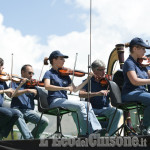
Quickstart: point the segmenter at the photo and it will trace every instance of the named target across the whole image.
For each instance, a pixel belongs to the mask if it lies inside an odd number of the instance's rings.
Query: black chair
[[[118,86],[115,82],[111,81],[108,81],[110,90],[110,93],[111,103],[113,107],[116,107],[116,112],[115,110],[114,117],[118,108],[119,109],[123,110],[124,113],[129,112],[129,110],[136,109],[137,111],[138,118],[139,122],[140,134],[144,134],[142,132],[142,126],[140,116],[140,111],[143,110],[143,107],[141,103],[135,102],[127,102],[123,103],[121,99],[121,92]],[[121,135],[123,128],[124,130],[124,135],[128,135],[128,132],[132,133],[132,135],[137,135],[137,133],[132,129],[128,126],[127,121],[127,117],[124,117],[124,119],[123,123],[112,135],[116,134],[117,133],[119,134],[117,135]],[[109,127],[109,130],[112,124],[113,120],[113,118]],[[120,133],[118,133],[119,129],[120,131]]]
[[[80,129],[78,114],[74,111],[72,111],[62,107],[50,108],[49,109],[49,105],[47,101],[48,91],[42,88],[36,87],[37,91],[37,98],[36,98],[38,101],[38,111],[41,112],[41,115],[39,123],[37,124],[38,126],[40,122],[43,115],[44,114],[52,115],[57,117],[56,123],[57,125],[56,132],[55,132],[51,135],[48,137],[52,137],[53,135],[57,135],[59,137],[63,137],[61,126],[61,120],[63,115],[68,113],[75,112],[77,116],[78,124],[78,125]],[[79,133],[77,134],[80,134],[80,130]],[[38,131],[38,128],[37,129]]]

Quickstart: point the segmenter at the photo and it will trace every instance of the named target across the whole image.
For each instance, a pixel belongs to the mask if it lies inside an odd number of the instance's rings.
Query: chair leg
[[[138,118],[140,130],[140,134],[142,135],[143,134],[142,131],[142,124],[141,123],[139,110],[138,104],[135,104],[138,106],[136,107]]]
[[[11,137],[13,141],[14,139],[13,128],[12,126],[11,133]]]
[[[56,131],[51,135],[46,138],[53,137],[55,134],[60,136],[61,138],[65,136],[62,134],[61,126],[61,122],[62,116],[60,116],[60,111],[58,107],[57,109],[57,117],[56,120],[57,118],[56,123],[57,128],[56,126]]]
[[[137,135],[137,134],[133,132],[130,128],[130,126],[129,128],[126,122],[126,119],[124,118],[123,124],[113,133],[111,133],[113,134],[109,136],[113,136],[115,134],[121,129],[120,133],[119,134],[120,137],[123,129],[124,129],[124,135],[125,137],[125,132],[127,132],[127,130],[131,132],[130,133],[134,134],[132,135]]]

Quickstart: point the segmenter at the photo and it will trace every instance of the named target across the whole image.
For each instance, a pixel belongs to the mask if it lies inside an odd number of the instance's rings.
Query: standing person
[[[116,109],[114,107],[110,107],[108,85],[103,85],[100,83],[101,79],[104,79],[105,77],[105,66],[104,62],[98,59],[94,61],[91,66],[93,71],[94,75],[91,79],[91,87],[90,98],[90,102],[92,106],[93,110],[96,115],[103,115],[105,116],[109,119],[108,128],[112,120],[114,113]],[[120,118],[122,114],[122,112],[121,110],[117,110],[116,114],[112,123],[112,125],[109,132],[109,135],[112,135],[115,131],[117,129]],[[87,101],[88,95],[88,84],[87,84],[80,90],[79,95],[81,98],[85,98],[85,101]]]
[[[150,109],[150,93],[147,92],[146,87],[147,84],[150,84],[150,72],[147,67],[142,67],[140,63],[138,62],[138,58],[142,58],[146,52],[145,49],[150,49],[150,46],[144,43],[144,41],[140,38],[136,37],[131,40],[129,46],[130,50],[130,54],[126,61],[125,62],[123,68],[124,79],[124,83],[122,91],[122,100],[125,102],[131,102],[133,101],[142,103],[145,107],[144,106],[144,111],[143,126],[144,124],[143,130],[145,130],[144,133],[150,135],[150,129],[149,131],[150,123],[149,115]]]
[[[52,66],[52,68],[50,70],[46,72],[43,78],[46,91],[47,89],[48,91],[48,102],[50,106],[50,108],[58,107],[61,106],[72,111],[76,111],[79,117],[79,121],[81,129],[81,135],[86,135],[87,131],[87,110],[85,106],[84,102],[80,101],[74,101],[68,100],[67,93],[67,91],[74,92],[76,92],[84,86],[88,81],[88,79],[85,80],[85,82],[76,87],[73,83],[71,85],[71,80],[69,76],[61,76],[59,73],[58,69],[63,67],[65,60],[64,58],[68,58],[68,56],[64,55],[59,51],[54,51],[50,54],[49,59],[50,63]],[[89,112],[88,119],[89,123],[88,132],[89,134],[94,133],[100,133],[102,130],[101,126],[98,121],[92,109],[91,105],[89,105]],[[93,75],[90,75],[90,79],[91,77]]]
[[[32,139],[34,135],[34,138],[39,138],[47,126],[49,121],[48,120],[44,115],[42,118],[40,124],[33,129],[31,133],[26,124],[25,120],[34,124],[36,124],[39,122],[40,118],[40,114],[35,111],[34,108],[35,107],[34,100],[37,94],[37,90],[33,88],[30,88],[25,84],[21,86],[21,87],[12,99],[11,106],[11,107],[20,112],[20,116],[17,122],[17,125],[24,139]],[[34,73],[33,69],[31,65],[27,64],[28,65],[24,65],[21,69],[21,76],[30,80],[31,80]],[[16,90],[19,85],[19,83],[12,82],[12,88]],[[38,126],[38,130],[37,128]]]
[[[11,97],[11,96],[14,92],[14,90],[10,88],[9,89],[5,81],[0,81],[0,139],[1,141],[3,137],[7,137],[9,133],[13,127],[13,126],[19,117],[19,113],[15,110],[11,108],[6,108],[2,106],[4,99],[4,92],[7,96]],[[0,60],[0,73],[1,75],[4,68],[4,61],[1,57]]]

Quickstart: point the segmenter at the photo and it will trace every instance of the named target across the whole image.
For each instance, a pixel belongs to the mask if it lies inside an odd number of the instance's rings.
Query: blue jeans
[[[0,107],[0,133],[2,136],[3,137],[7,137],[9,133],[13,127],[13,126],[19,117],[19,113],[15,110],[10,108]]]
[[[102,109],[95,109],[93,108],[95,115],[103,115],[105,116],[109,119],[108,128],[112,120],[114,113],[116,109],[117,108],[111,107],[106,107]],[[109,135],[111,135],[117,130],[120,119],[122,114],[123,114],[122,110],[117,110],[117,111],[114,117],[111,127],[109,131]]]
[[[131,101],[141,102],[145,107],[144,112],[143,123],[146,128],[150,127],[150,120],[149,116],[150,112],[150,93],[146,92],[138,91],[134,91],[130,92],[124,95],[122,95],[122,101],[125,102],[133,102]]]
[[[20,115],[19,114],[18,122],[17,120],[16,124],[22,135],[24,139],[32,139],[34,134],[34,137],[36,132],[36,137],[33,138],[39,138],[41,133],[43,132],[48,125],[49,121],[47,118],[48,117],[43,116],[41,120],[39,126],[38,124],[38,129],[36,125],[35,127],[32,131],[32,133],[29,129],[25,121],[26,120],[28,122],[32,122],[30,123],[37,124],[39,122],[40,118],[40,114],[33,110],[25,109],[14,109],[18,111]]]
[[[61,107],[63,107],[72,111],[76,111],[78,115],[79,119],[80,126],[81,130],[81,135],[86,135],[87,131],[87,111],[86,104],[88,103],[81,101],[74,101],[68,100],[64,98],[56,98],[58,99],[54,99],[52,103],[50,104],[50,108]],[[89,104],[89,108],[88,121],[88,132],[89,134],[93,133],[93,131],[102,129],[102,128],[95,115],[92,109],[91,104]],[[73,113],[73,116],[77,114]]]

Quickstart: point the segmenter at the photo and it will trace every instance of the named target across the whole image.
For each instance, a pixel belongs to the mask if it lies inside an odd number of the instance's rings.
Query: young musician
[[[68,56],[64,55],[59,51],[54,51],[50,54],[49,59],[50,63],[52,66],[52,68],[48,71],[45,74],[43,78],[46,91],[47,89],[48,91],[48,102],[50,106],[50,108],[58,107],[61,106],[72,111],[76,111],[79,117],[79,121],[81,129],[81,135],[86,135],[87,131],[87,110],[85,106],[84,102],[80,101],[76,101],[68,100],[67,93],[67,91],[74,92],[76,92],[82,88],[88,81],[88,79],[86,79],[83,83],[76,87],[73,83],[71,85],[71,80],[69,76],[63,76],[59,73],[58,69],[63,67],[65,60],[65,58],[68,58]],[[90,134],[94,132],[98,133],[102,129],[92,109],[91,105],[89,105],[89,112],[88,119],[89,123],[88,132]],[[89,78],[91,78],[91,73]]]
[[[138,62],[138,58],[142,58],[146,52],[145,49],[150,49],[150,46],[144,43],[142,39],[137,37],[132,39],[129,45],[130,50],[130,54],[126,61],[125,61],[123,69],[124,79],[124,83],[122,91],[122,100],[125,102],[130,102],[134,101],[142,103],[144,106],[144,116],[143,121],[144,127],[146,130],[147,131],[143,133],[146,134],[150,135],[150,130],[148,130],[150,126],[150,121],[149,117],[150,109],[150,93],[147,92],[146,87],[147,84],[150,84],[150,78],[149,80],[150,74],[150,72],[147,67],[142,67],[142,65]]]
[[[93,110],[96,115],[103,115],[105,116],[109,119],[108,128],[112,120],[115,110],[115,108],[110,106],[109,93],[109,91],[107,81],[104,85],[100,82],[105,78],[105,70],[106,66],[105,66],[104,62],[98,59],[94,61],[91,66],[93,71],[94,75],[91,79],[91,87],[90,98],[90,102],[92,106]],[[122,112],[121,110],[117,110],[116,114],[112,123],[112,125],[109,132],[109,135],[112,135],[115,131],[117,129],[120,118],[122,114]],[[88,84],[87,84],[80,90],[79,95],[81,98],[85,98],[85,101],[89,100],[88,99]]]
[[[17,125],[20,131],[24,138],[25,139],[39,138],[47,126],[49,121],[48,120],[44,115],[42,118],[40,124],[33,129],[31,133],[25,121],[25,120],[34,124],[36,124],[39,122],[40,118],[40,114],[35,111],[34,109],[35,105],[34,104],[34,100],[37,94],[37,93],[36,89],[28,87],[25,83],[24,85],[21,86],[21,87],[12,99],[11,106],[13,108],[19,111],[20,113],[20,117],[18,118]],[[27,64],[28,65],[24,65],[21,69],[21,76],[30,80],[31,80],[34,73],[33,69],[31,65]],[[12,88],[16,90],[19,85],[19,83],[12,82]],[[37,128],[38,126],[38,130]]]
[[[19,113],[15,110],[11,108],[7,108],[2,106],[3,105],[4,97],[4,92],[7,96],[11,97],[10,96],[13,94],[14,90],[10,88],[9,89],[6,83],[6,82],[0,80],[0,141],[3,137],[7,137],[9,133],[13,127],[13,126],[17,120],[19,116]],[[1,75],[4,68],[4,61],[1,57],[0,60],[0,73]]]

